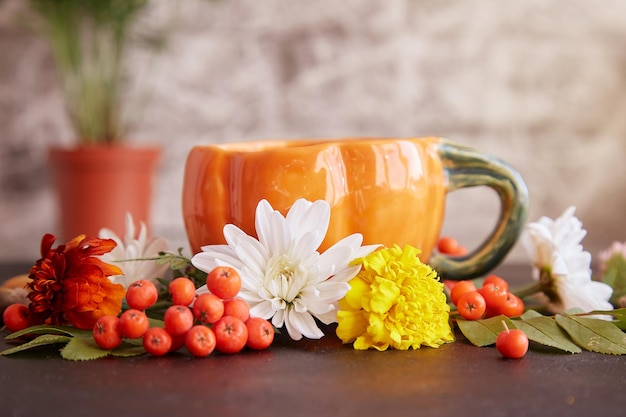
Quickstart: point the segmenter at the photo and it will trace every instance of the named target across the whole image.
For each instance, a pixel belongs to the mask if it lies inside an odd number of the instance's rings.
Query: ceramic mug
[[[365,244],[380,244],[388,246],[409,244],[420,249],[422,261],[427,262],[445,279],[467,279],[486,274],[502,260],[515,243],[526,220],[528,205],[527,189],[520,175],[507,163],[477,150],[437,137],[418,138],[357,138],[260,141],[196,146],[191,150],[186,162],[183,187],[183,217],[192,252],[197,253],[203,245],[224,243],[223,226],[233,224],[255,237],[254,217],[257,203],[264,198],[284,215],[298,197],[312,201],[323,199],[329,202],[331,209],[330,225],[320,251],[352,233],[362,233]],[[434,252],[444,219],[446,194],[462,187],[487,186],[497,191],[501,204],[500,216],[494,229],[482,244],[465,257],[451,257]]]

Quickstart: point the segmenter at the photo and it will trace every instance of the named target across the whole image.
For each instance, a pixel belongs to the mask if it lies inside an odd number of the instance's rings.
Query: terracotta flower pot
[[[49,154],[53,183],[56,193],[59,211],[59,238],[64,241],[81,234],[95,237],[103,226],[111,229],[121,237],[125,233],[125,213],[130,212],[136,222],[145,222],[149,227],[151,208],[153,184],[157,165],[161,151],[157,148],[140,148],[117,145],[103,145],[68,149],[60,148],[52,148]]]

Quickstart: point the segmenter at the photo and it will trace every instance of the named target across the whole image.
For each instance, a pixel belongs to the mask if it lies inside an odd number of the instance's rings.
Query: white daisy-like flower
[[[533,277],[540,282],[543,292],[549,299],[548,308],[556,314],[574,308],[579,308],[586,312],[594,310],[609,310],[613,308],[609,301],[612,294],[612,288],[607,284],[592,280],[591,259],[590,253],[583,250],[581,243],[587,232],[582,227],[582,222],[574,215],[576,207],[569,207],[561,216],[554,220],[544,217],[533,223],[529,223],[522,234],[521,241],[533,262]]]
[[[234,267],[241,275],[242,285],[239,296],[249,302],[251,315],[272,320],[272,324],[278,328],[285,326],[290,337],[296,341],[304,337],[316,339],[324,335],[315,322],[314,317],[326,324],[335,322],[339,299],[343,298],[349,288],[348,281],[358,273],[361,265],[351,266],[350,261],[365,256],[380,245],[362,246],[362,234],[353,234],[339,241],[322,253],[317,251],[326,235],[330,219],[330,206],[326,201],[320,200],[312,202],[300,198],[293,205],[285,217],[265,200],[260,201],[256,209],[255,228],[259,239],[249,236],[236,226],[229,224],[224,227],[225,245],[211,245],[202,247],[202,251],[192,258],[192,263],[195,267],[208,273],[217,265]],[[199,292],[207,290],[201,286]]]
[[[168,269],[168,264],[160,265],[154,260],[137,260],[135,259],[156,258],[160,252],[164,252],[168,250],[168,244],[166,238],[158,237],[148,240],[146,225],[141,221],[139,235],[137,236],[134,222],[131,214],[127,212],[125,222],[125,235],[123,240],[118,237],[112,230],[105,228],[101,229],[99,233],[99,238],[105,238],[112,239],[118,244],[112,251],[101,256],[100,259],[107,263],[113,264],[123,269],[124,275],[111,276],[110,281],[121,284],[126,288],[134,282],[141,279],[146,279],[156,283],[156,278],[162,278]]]

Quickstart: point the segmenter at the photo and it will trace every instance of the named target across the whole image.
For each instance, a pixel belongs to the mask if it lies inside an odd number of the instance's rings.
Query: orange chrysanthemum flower
[[[116,266],[102,262],[97,256],[110,252],[116,245],[115,241],[108,239],[91,238],[80,235],[53,250],[52,246],[56,238],[49,233],[42,237],[41,250],[41,257],[31,269],[29,275],[32,281],[28,282],[30,308],[34,324],[72,325],[82,329],[91,329],[97,320],[104,315],[116,315],[120,312],[125,291],[123,285],[111,283],[108,276],[123,274],[122,270]]]

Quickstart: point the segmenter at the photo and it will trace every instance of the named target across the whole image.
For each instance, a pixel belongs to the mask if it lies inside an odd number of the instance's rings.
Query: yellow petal
[[[351,309],[356,310],[360,310],[362,307],[362,300],[364,295],[369,289],[369,285],[364,281],[357,277],[348,282],[351,288],[346,294],[344,299],[347,304]]]
[[[400,293],[400,289],[395,282],[387,280],[380,280],[377,290],[373,294],[370,301],[370,308],[372,312],[381,314],[387,312],[395,302],[397,297]]]
[[[359,311],[355,312],[345,311],[337,311],[337,317],[338,325],[336,331],[337,336],[341,339],[343,343],[347,343],[351,342],[361,335],[366,332],[368,322],[363,312]]]

